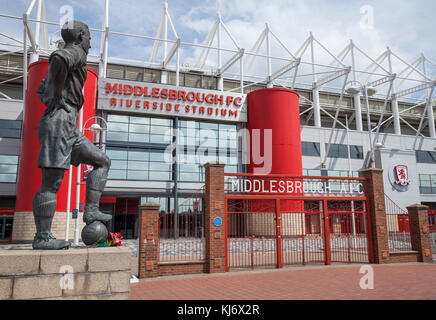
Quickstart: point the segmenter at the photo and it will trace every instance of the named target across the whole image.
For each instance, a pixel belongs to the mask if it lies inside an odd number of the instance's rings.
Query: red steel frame
[[[370,206],[369,199],[365,196],[330,196],[326,195],[318,196],[290,195],[282,194],[225,194],[225,253],[226,251],[225,260],[226,271],[229,271],[228,233],[228,200],[232,199],[247,200],[275,200],[276,236],[277,268],[283,268],[282,258],[281,223],[280,200],[313,200],[322,202],[322,208],[320,208],[320,215],[322,211],[324,226],[324,237],[325,253],[324,262],[327,266],[331,264],[331,258],[330,235],[329,222],[330,216],[328,208],[328,201],[362,201],[365,207],[365,211],[368,258],[369,263],[374,263],[371,219],[370,216]],[[238,176],[264,178],[285,178],[301,179],[357,181],[364,183],[365,191],[368,179],[359,177],[335,177],[313,176],[306,176],[284,175],[279,174],[261,175],[246,173],[225,173],[224,176]]]

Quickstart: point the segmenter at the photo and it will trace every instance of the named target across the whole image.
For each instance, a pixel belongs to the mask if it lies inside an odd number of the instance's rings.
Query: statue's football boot
[[[51,232],[42,232],[37,234],[36,233],[33,241],[32,246],[34,250],[52,250],[69,249],[71,243],[67,241],[62,240],[58,240],[53,236]]]
[[[83,221],[85,222],[86,226],[95,221],[99,221],[105,223],[111,220],[112,219],[112,215],[103,213],[96,207],[86,207],[85,210],[83,217]]]

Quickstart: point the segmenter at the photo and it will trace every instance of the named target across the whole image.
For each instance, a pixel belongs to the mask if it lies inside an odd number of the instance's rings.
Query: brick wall
[[[225,209],[224,186],[224,164],[217,162],[210,162],[205,165],[205,203],[204,214],[206,249],[206,258],[207,264],[206,268],[209,273],[225,272],[225,258],[226,254],[225,249],[226,238],[225,229]],[[222,222],[222,226],[215,226],[213,222],[215,218],[220,218]]]
[[[15,212],[14,217],[13,225],[12,240],[14,243],[21,242],[26,242],[33,241],[34,236],[36,231],[34,219],[32,212]],[[66,212],[56,212],[53,218],[52,227],[52,232],[56,238],[61,239],[65,239],[66,217]],[[74,237],[75,220],[70,217],[69,222],[69,238],[71,241]],[[83,214],[81,211],[78,215],[79,227],[79,239],[81,239],[81,232],[85,224],[83,221]]]
[[[207,273],[207,266],[206,261],[198,262],[190,262],[168,263],[158,263],[158,276],[181,275],[186,274],[190,274]]]
[[[369,200],[369,209],[371,229],[369,230],[372,244],[372,250],[370,248],[374,263],[389,263],[389,255],[388,236],[385,205],[384,187],[383,180],[383,169],[371,168],[361,171],[364,177],[368,178],[365,187],[365,195]]]
[[[140,205],[140,223],[139,246],[138,250],[139,262],[139,267],[138,274],[139,278],[156,277],[158,274],[159,243],[159,211],[160,205],[151,202],[147,202]]]
[[[391,252],[389,256],[389,263],[404,263],[415,262],[419,262],[418,252],[414,251],[405,251],[403,252]]]
[[[174,275],[200,273],[206,273],[225,272],[225,244],[226,240],[225,229],[224,182],[224,164],[217,162],[210,162],[205,165],[206,177],[204,200],[205,200],[204,217],[205,249],[205,261],[159,262],[159,205],[154,203],[148,202],[140,205],[140,214],[139,257],[139,267],[138,274],[139,278],[146,278],[167,275]],[[215,226],[213,220],[218,217],[222,220],[222,226]]]
[[[409,215],[410,233],[411,237],[412,249],[418,251],[418,258],[420,262],[428,262],[432,261],[432,252],[430,234],[428,216],[428,206],[417,204],[407,207]]]
[[[428,207],[418,204],[408,207],[410,230],[412,246],[412,251],[396,252],[389,252],[387,220],[385,206],[384,188],[383,181],[383,170],[372,168],[362,171],[364,177],[368,178],[365,193],[369,200],[370,211],[371,235],[373,249],[374,263],[394,263],[417,262],[428,262],[432,260],[430,235],[428,223]]]

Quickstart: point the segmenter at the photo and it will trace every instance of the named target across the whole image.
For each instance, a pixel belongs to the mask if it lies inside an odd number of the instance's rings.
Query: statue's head
[[[67,21],[62,27],[61,31],[61,35],[66,44],[75,44],[81,46],[86,53],[86,55],[91,47],[90,42],[91,38],[88,26],[84,23],[79,21]]]

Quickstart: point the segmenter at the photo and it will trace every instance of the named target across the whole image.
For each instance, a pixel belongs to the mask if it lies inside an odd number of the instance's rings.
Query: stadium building
[[[166,4],[156,36],[124,33],[108,20],[110,5],[106,0],[102,28],[91,30],[92,37],[100,40],[100,46],[88,56],[88,79],[80,125],[82,130],[110,156],[112,162],[109,177],[101,203],[102,210],[114,216],[109,228],[131,239],[138,237],[138,204],[148,201],[159,202],[161,211],[168,212],[193,194],[200,192],[204,184],[204,163],[215,160],[226,163],[225,172],[246,173],[251,150],[242,136],[249,124],[247,94],[263,88],[290,89],[298,93],[303,175],[315,176],[358,177],[360,170],[371,167],[383,168],[385,197],[399,213],[398,225],[402,225],[401,214],[409,204],[420,203],[430,207],[430,220],[435,224],[432,213],[436,213],[436,139],[433,92],[436,82],[430,75],[436,64],[419,52],[415,61],[407,62],[388,48],[378,56],[372,57],[350,40],[339,53],[329,51],[329,43],[323,43],[312,34],[297,48],[289,48],[267,25],[251,48],[242,49],[219,14],[203,44],[185,42],[177,33]],[[24,16],[0,15],[24,33],[23,38],[17,39],[5,33],[0,33],[2,51],[0,55],[0,240],[29,241],[34,236],[31,200],[39,184],[35,160],[39,149],[34,133],[39,120],[28,99],[36,99],[34,91],[45,74],[49,54],[63,43],[49,38],[59,29],[59,24],[45,17],[43,0],[33,0]],[[76,220],[82,223],[80,217],[84,202],[83,181],[89,168],[83,166],[65,174],[53,227],[56,236],[73,238]],[[109,50],[121,38],[134,39],[152,47],[150,55],[139,60],[109,56]],[[285,163],[292,160],[292,154],[284,152],[280,157],[275,156],[271,161]],[[285,119],[272,130],[273,143],[275,129],[291,128],[294,122]],[[71,210],[79,208],[79,219],[72,219]],[[194,62],[186,63],[185,54],[195,57]],[[268,139],[264,131],[258,139]],[[78,185],[76,175],[81,175]]]

